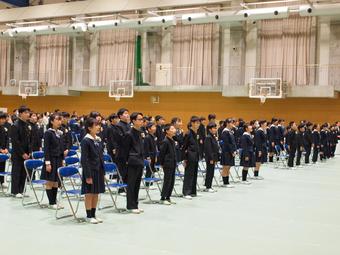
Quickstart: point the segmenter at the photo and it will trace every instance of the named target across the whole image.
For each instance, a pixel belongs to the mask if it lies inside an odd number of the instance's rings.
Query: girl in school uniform
[[[204,152],[206,164],[206,172],[205,183],[206,191],[211,193],[216,191],[212,188],[212,183],[214,176],[216,162],[218,161],[219,147],[217,139],[217,126],[214,122],[210,122],[207,126],[207,136],[205,137],[204,146]]]
[[[166,136],[161,144],[159,157],[159,161],[163,169],[164,173],[164,178],[162,190],[161,195],[161,203],[165,205],[169,205],[174,204],[170,198],[174,187],[175,181],[175,175],[177,163],[176,151],[176,147],[175,142],[173,138],[176,133],[176,128],[171,124],[165,124],[164,128]]]
[[[43,166],[41,174],[41,179],[46,180],[46,191],[49,202],[49,208],[54,209],[62,209],[62,206],[57,207],[57,196],[58,188],[60,185],[60,181],[58,177],[58,168],[63,166],[64,154],[63,140],[62,137],[63,133],[59,129],[61,125],[61,116],[57,113],[53,113],[49,118],[48,130],[44,133],[44,147],[45,163]]]
[[[86,220],[89,223],[94,224],[101,223],[104,221],[96,216],[96,211],[98,200],[98,195],[105,192],[104,176],[105,174],[104,170],[103,151],[104,149],[102,139],[96,135],[100,132],[100,123],[95,119],[90,117],[86,119],[85,128],[86,134],[84,138],[81,142],[81,163],[83,172],[82,179],[82,186],[81,190],[82,194],[85,194],[85,204],[87,217]]]
[[[242,184],[251,184],[251,182],[247,181],[248,169],[253,166],[255,161],[254,146],[254,141],[252,135],[251,136],[253,126],[247,123],[246,123],[244,127],[245,127],[245,131],[242,136],[240,140],[241,148],[242,152],[241,153],[241,160],[240,165],[243,166],[242,175]]]
[[[263,163],[267,162],[267,123],[264,119],[259,122],[260,127],[256,130],[255,135],[255,147],[256,161],[256,165],[254,173],[254,178],[259,180],[263,179],[263,178],[259,176],[259,172],[260,168]]]

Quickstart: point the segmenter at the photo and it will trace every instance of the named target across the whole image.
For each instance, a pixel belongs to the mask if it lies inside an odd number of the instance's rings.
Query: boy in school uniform
[[[110,123],[107,129],[107,151],[110,156],[111,157],[113,162],[117,164],[116,156],[117,154],[119,144],[120,134],[119,136],[120,132],[119,127],[116,125],[119,123],[119,119],[117,114],[113,113],[108,118],[109,123]]]
[[[9,132],[8,128],[5,127],[5,123],[7,118],[7,114],[1,111],[0,112],[0,153],[3,154],[8,154],[9,152]],[[5,170],[6,162],[4,161],[5,162],[0,162],[0,172],[4,172]],[[4,177],[0,177],[0,184],[3,188],[7,188],[7,186],[4,182]]]
[[[143,124],[143,114],[138,112],[133,112],[130,117],[133,126],[130,131],[127,132],[124,139],[125,146],[124,150],[126,154],[125,156],[125,160],[127,167],[127,210],[132,213],[137,214],[144,212],[144,210],[138,207],[138,200],[140,187],[144,166],[144,150],[143,141],[141,128]]]
[[[188,132],[185,134],[183,144],[182,150],[184,162],[185,170],[183,184],[183,198],[191,200],[192,198],[197,196],[197,176],[198,172],[199,152],[199,141],[198,130],[200,123],[199,117],[195,116],[192,116],[188,125]]]
[[[183,145],[184,135],[182,127],[182,121],[180,118],[176,117],[174,117],[173,119],[172,117],[171,124],[175,127],[176,131],[176,132],[173,138],[175,142],[176,151],[176,155],[177,163],[181,162],[182,160],[182,154],[181,149]]]
[[[212,182],[214,177],[215,167],[216,164],[218,160],[219,148],[217,136],[217,126],[214,122],[210,122],[207,126],[207,135],[204,142],[204,152],[206,164],[206,170],[205,183],[206,191],[212,193],[216,191],[212,188]]]
[[[295,122],[292,122],[288,125],[290,125],[290,130],[287,135],[287,142],[289,154],[288,163],[288,167],[293,168],[294,166],[294,160],[297,148],[297,126]]]
[[[162,115],[158,115],[156,116],[155,117],[156,127],[156,131],[155,135],[157,138],[157,145],[159,151],[159,149],[161,144],[165,137],[164,127],[165,121],[165,120]]]
[[[204,155],[203,156],[204,148],[204,142],[206,135],[206,131],[205,124],[206,118],[202,116],[201,118],[200,116],[200,124],[198,130],[199,139],[200,155],[200,159],[203,159]]]
[[[304,136],[304,140],[303,145],[304,143],[304,149],[306,153],[305,154],[305,164],[309,164],[310,162],[310,157],[313,140],[312,136],[312,132],[313,124],[311,122],[307,122],[306,124],[306,128]]]
[[[156,130],[156,126],[153,122],[149,122],[146,127],[147,134],[146,135],[144,139],[144,155],[145,159],[149,161],[149,165],[147,166],[146,171],[145,177],[148,178],[152,177],[156,170],[155,168],[155,164],[157,159],[158,150],[157,145],[157,138],[155,135]],[[148,187],[150,184],[148,181],[146,184]]]
[[[296,166],[302,165],[301,164],[301,159],[302,153],[304,149],[304,136],[305,128],[304,124],[300,124],[298,127],[298,132],[296,137],[297,141],[297,149],[296,162]]]
[[[312,139],[312,144],[313,152],[312,161],[314,165],[317,162],[320,151],[320,145],[321,147],[320,140],[320,126],[319,124],[315,124],[314,126],[313,124]]]
[[[26,173],[24,165],[24,161],[30,158],[32,153],[31,140],[31,127],[28,122],[30,115],[30,109],[25,106],[21,106],[18,110],[19,116],[11,128],[10,134],[12,145],[12,153],[11,158],[12,162],[12,166],[11,193],[17,198],[22,198],[23,194],[26,177]]]
[[[159,161],[162,168],[164,172],[164,176],[163,185],[161,193],[161,204],[168,205],[175,204],[171,199],[171,195],[174,188],[175,180],[175,175],[177,163],[176,148],[175,142],[173,138],[176,133],[176,128],[171,124],[165,124],[164,128],[166,136],[161,145],[159,156]]]

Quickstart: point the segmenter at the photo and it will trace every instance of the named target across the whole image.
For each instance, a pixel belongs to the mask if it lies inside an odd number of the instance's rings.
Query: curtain
[[[10,71],[10,67],[8,61],[10,57],[10,41],[6,40],[0,40],[0,87],[4,87],[4,86],[8,85],[9,81]]]
[[[98,67],[98,86],[109,86],[111,80],[134,80],[134,66],[135,44],[136,33],[134,30],[122,29],[120,30],[113,30],[101,31],[99,35],[99,39],[98,44],[99,44],[98,57],[99,62]]]
[[[219,56],[219,26],[215,24],[202,24],[197,25],[179,25],[174,28],[172,38],[173,48],[172,61],[173,73],[172,71],[173,85],[205,85],[216,86],[218,82]]]
[[[47,86],[57,86],[61,87],[67,85],[68,70],[69,56],[69,37],[64,35],[46,35],[42,36],[36,36],[36,53],[37,69],[38,81],[47,84]]]
[[[295,16],[287,19],[269,20],[264,20],[260,22],[259,38],[260,40],[260,77],[265,78],[282,78],[283,81],[287,81],[290,85],[295,86],[314,85],[315,69],[314,63],[315,65],[316,35],[313,27],[314,17],[303,17]]]

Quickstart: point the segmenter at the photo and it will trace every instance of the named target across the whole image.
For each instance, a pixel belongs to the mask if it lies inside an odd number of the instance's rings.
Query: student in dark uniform
[[[155,167],[156,160],[158,151],[157,144],[157,138],[155,135],[156,130],[156,126],[153,122],[149,122],[146,127],[147,133],[146,137],[144,139],[144,158],[150,162],[146,169],[146,172],[145,177],[148,178],[152,177],[156,170]],[[146,185],[148,186],[151,184],[147,182]]]
[[[306,128],[304,136],[304,149],[306,153],[305,154],[305,164],[309,164],[310,162],[310,157],[313,140],[312,133],[313,124],[311,122],[307,122],[306,124]]]
[[[328,152],[328,145],[327,130],[327,126],[328,125],[324,124],[321,126],[320,135],[320,160],[322,161],[326,160]]]
[[[31,141],[32,151],[41,151],[42,147],[42,140],[39,132],[39,128],[37,124],[37,114],[32,112],[30,115],[29,123],[31,127],[31,137],[32,135]]]
[[[226,128],[223,131],[219,139],[220,141],[222,153],[221,151],[221,159],[222,171],[223,185],[228,188],[233,188],[234,186],[229,183],[230,168],[235,165],[235,158],[237,151],[237,146],[234,134],[232,130],[233,130],[234,126],[234,121],[231,119],[226,119],[225,124]]]
[[[212,122],[207,125],[207,134],[205,138],[204,145],[204,152],[206,164],[206,170],[205,183],[206,191],[212,193],[216,191],[212,188],[212,182],[214,177],[215,167],[215,166],[218,161],[219,148],[217,136],[217,125],[213,122]]]
[[[317,162],[319,153],[320,153],[320,126],[319,124],[315,124],[313,127],[312,136],[312,145],[313,151],[312,162],[315,164]]]
[[[49,202],[49,208],[54,209],[63,209],[57,207],[57,198],[58,188],[60,185],[60,181],[58,177],[58,168],[63,166],[64,154],[64,150],[63,139],[62,137],[63,133],[59,129],[61,125],[61,117],[59,113],[53,113],[49,118],[48,130],[44,133],[44,159],[45,161],[42,170],[41,175],[41,179],[47,181],[46,186],[46,192]]]
[[[237,148],[240,148],[240,142],[241,142],[240,140],[244,132],[244,125],[245,123],[243,119],[241,118],[239,118],[236,123],[236,125],[233,125],[233,130],[232,130],[234,133],[235,140],[236,142]]]
[[[277,143],[279,140],[280,139],[278,135],[278,131],[277,124],[278,126],[278,121],[276,118],[272,118],[271,127],[270,125],[268,133],[269,147],[269,162],[273,162],[273,158],[275,153],[276,155],[275,145],[278,145],[278,143]]]
[[[282,151],[284,148],[284,139],[286,130],[285,129],[285,120],[283,119],[279,119],[277,128],[279,144]]]
[[[188,132],[185,134],[183,144],[182,150],[184,162],[185,169],[183,185],[183,194],[184,198],[190,200],[197,195],[197,175],[198,171],[199,153],[199,137],[197,132],[200,124],[199,117],[195,116],[192,116],[188,125]]]
[[[219,121],[219,125],[217,133],[219,139],[220,141],[221,135],[226,126],[225,125],[225,121],[223,120],[221,121]]]
[[[161,145],[159,157],[159,161],[164,173],[163,185],[161,193],[161,203],[167,205],[176,204],[171,201],[171,195],[174,188],[175,180],[175,175],[177,163],[176,149],[175,142],[173,139],[176,133],[176,128],[171,124],[165,124],[164,128],[166,136]]]
[[[259,175],[259,171],[262,163],[268,162],[267,161],[267,122],[268,121],[263,120],[259,121],[259,123],[260,127],[255,131],[255,138],[254,136],[255,144],[255,149],[256,165],[254,173],[254,178],[257,179],[264,179],[260,176]]]
[[[127,183],[127,172],[126,157],[126,153],[128,153],[124,151],[125,147],[124,145],[125,143],[125,134],[131,130],[130,117],[128,109],[122,108],[120,109],[119,109],[117,113],[118,117],[120,120],[117,126],[119,128],[119,132],[118,147],[116,153],[117,164],[120,175],[123,183]],[[125,194],[124,189],[120,189],[119,192],[123,195]]]
[[[93,112],[90,112],[89,117],[92,118],[96,119],[96,120],[100,126],[100,129],[98,134],[96,135],[101,138],[101,139],[104,144],[106,143],[106,139],[104,130],[104,126],[102,122],[103,119],[100,113],[95,111],[91,111]]]
[[[64,151],[64,155],[66,156],[71,148],[73,144],[72,138],[72,134],[71,129],[69,125],[70,114],[66,112],[61,112],[62,122],[60,129],[63,132],[62,137]]]
[[[172,117],[171,124],[175,127],[176,131],[175,136],[174,135],[173,139],[175,142],[176,152],[176,156],[177,162],[181,162],[182,160],[182,154],[181,149],[183,145],[184,136],[182,126],[182,121],[180,118],[176,117],[174,117],[173,119]]]
[[[18,198],[22,198],[26,177],[26,172],[24,166],[24,161],[30,158],[32,150],[31,145],[31,128],[28,122],[30,115],[30,109],[25,106],[21,106],[18,110],[19,114],[18,118],[13,125],[11,129],[10,135],[12,144],[12,150],[11,161],[12,159],[11,193]]]
[[[164,127],[165,121],[163,117],[164,116],[157,115],[156,117],[155,115],[156,127],[156,131],[155,135],[157,138],[157,146],[159,150],[161,144],[165,137]]]
[[[300,124],[298,127],[298,132],[296,137],[297,141],[297,149],[296,162],[296,166],[302,165],[301,164],[301,159],[302,153],[304,149],[304,136],[305,128],[304,124]]]
[[[81,163],[83,172],[82,179],[82,185],[81,190],[82,194],[85,194],[85,205],[87,217],[86,220],[89,223],[94,224],[101,223],[104,221],[96,216],[96,211],[98,200],[98,195],[105,192],[105,188],[104,177],[105,173],[104,168],[103,154],[104,148],[103,143],[101,138],[96,135],[100,132],[101,126],[96,119],[90,117],[86,119],[85,124],[85,129],[87,133],[81,143]]]
[[[8,128],[5,127],[5,123],[7,118],[7,114],[1,111],[0,112],[0,153],[3,154],[8,154],[9,150],[9,132]],[[6,162],[4,161],[5,162],[0,162],[0,172],[4,172],[5,170]],[[7,188],[7,186],[8,185],[4,184],[4,177],[0,177],[0,184],[3,188]]]
[[[200,116],[200,125],[198,129],[199,140],[200,154],[200,159],[203,159],[204,155],[203,156],[204,148],[204,142],[206,135],[206,131],[205,124],[206,118],[202,116],[201,118]]]
[[[253,126],[248,123],[247,122],[244,126],[244,128],[245,132],[243,134],[241,138],[241,158],[240,165],[243,166],[242,175],[242,184],[250,184],[252,183],[247,180],[248,170],[249,168],[253,166],[255,162],[254,145],[254,141],[252,135],[251,135]]]
[[[293,168],[294,166],[294,160],[297,148],[297,126],[295,122],[292,122],[288,125],[290,126],[290,130],[287,135],[287,142],[289,154],[288,163],[288,167]]]
[[[113,162],[117,163],[116,157],[119,146],[120,135],[121,131],[117,125],[119,123],[119,119],[117,114],[113,113],[115,114],[111,114],[108,118],[108,120],[110,124],[107,129],[107,151],[108,153],[111,157],[113,161]]]
[[[338,142],[337,133],[336,127],[337,126],[333,125],[331,127],[331,154],[330,152],[332,158],[333,157],[335,156],[336,147]]]
[[[125,156],[125,161],[127,165],[127,186],[128,184],[127,193],[127,210],[132,213],[138,214],[145,211],[138,207],[138,201],[140,185],[142,177],[144,166],[144,151],[143,140],[141,134],[141,128],[143,124],[143,117],[142,113],[135,112],[130,115],[133,127],[130,131],[126,133],[124,141],[126,147],[125,148],[126,155]]]

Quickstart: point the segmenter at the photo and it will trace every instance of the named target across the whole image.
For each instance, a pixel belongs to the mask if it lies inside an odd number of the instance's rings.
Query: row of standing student
[[[178,162],[184,160],[185,171],[183,189],[184,198],[191,199],[197,195],[196,185],[197,181],[198,162],[202,155],[202,149],[207,165],[205,185],[209,193],[214,191],[211,187],[216,164],[220,159],[222,167],[223,184],[227,187],[232,187],[229,182],[229,173],[230,167],[235,165],[235,158],[238,148],[241,148],[242,182],[248,185],[247,176],[249,167],[255,167],[255,178],[260,178],[258,174],[260,165],[267,161],[267,123],[263,121],[259,123],[260,127],[253,132],[253,124],[243,125],[244,131],[239,140],[238,145],[234,135],[235,123],[234,119],[227,119],[219,138],[217,138],[217,126],[209,116],[210,121],[204,134],[204,141],[198,132],[202,126],[202,119],[195,116],[192,117],[188,126],[188,132],[184,135],[180,127],[180,119],[174,118],[171,124],[163,126],[159,122],[164,120],[160,115],[155,118],[158,125],[146,121],[141,113],[133,113],[130,117],[127,109],[120,109],[117,114],[109,117],[110,124],[106,130],[106,137],[103,137],[103,130],[100,124],[101,118],[99,113],[92,112],[85,123],[83,139],[81,143],[83,175],[83,182],[82,191],[85,195],[85,202],[88,220],[92,223],[103,222],[94,215],[99,193],[105,192],[104,181],[104,170],[102,157],[105,139],[108,152],[117,164],[123,182],[128,183],[127,194],[127,209],[133,213],[140,213],[144,211],[138,207],[138,197],[140,184],[144,166],[144,159],[149,160],[148,175],[152,174],[157,157],[164,170],[165,175],[161,197],[162,202],[169,205],[173,203],[170,199],[174,184],[176,167]],[[49,129],[45,132],[44,139],[45,162],[41,178],[48,180],[47,193],[51,206],[56,209],[56,193],[58,185],[57,170],[62,165],[62,161],[69,149],[68,144],[70,132],[67,126],[62,129],[62,116],[57,113],[51,115],[49,119]],[[20,147],[16,141],[15,133],[18,125],[22,125],[19,133],[23,133],[17,141],[23,138],[29,139],[24,144],[22,158],[27,159],[30,155],[30,132],[24,132],[31,129],[22,122],[26,122],[30,113],[29,108],[21,107],[19,111],[19,120],[15,122],[12,136],[13,152]],[[20,161],[13,157],[14,161]],[[161,136],[162,142],[158,141]]]

